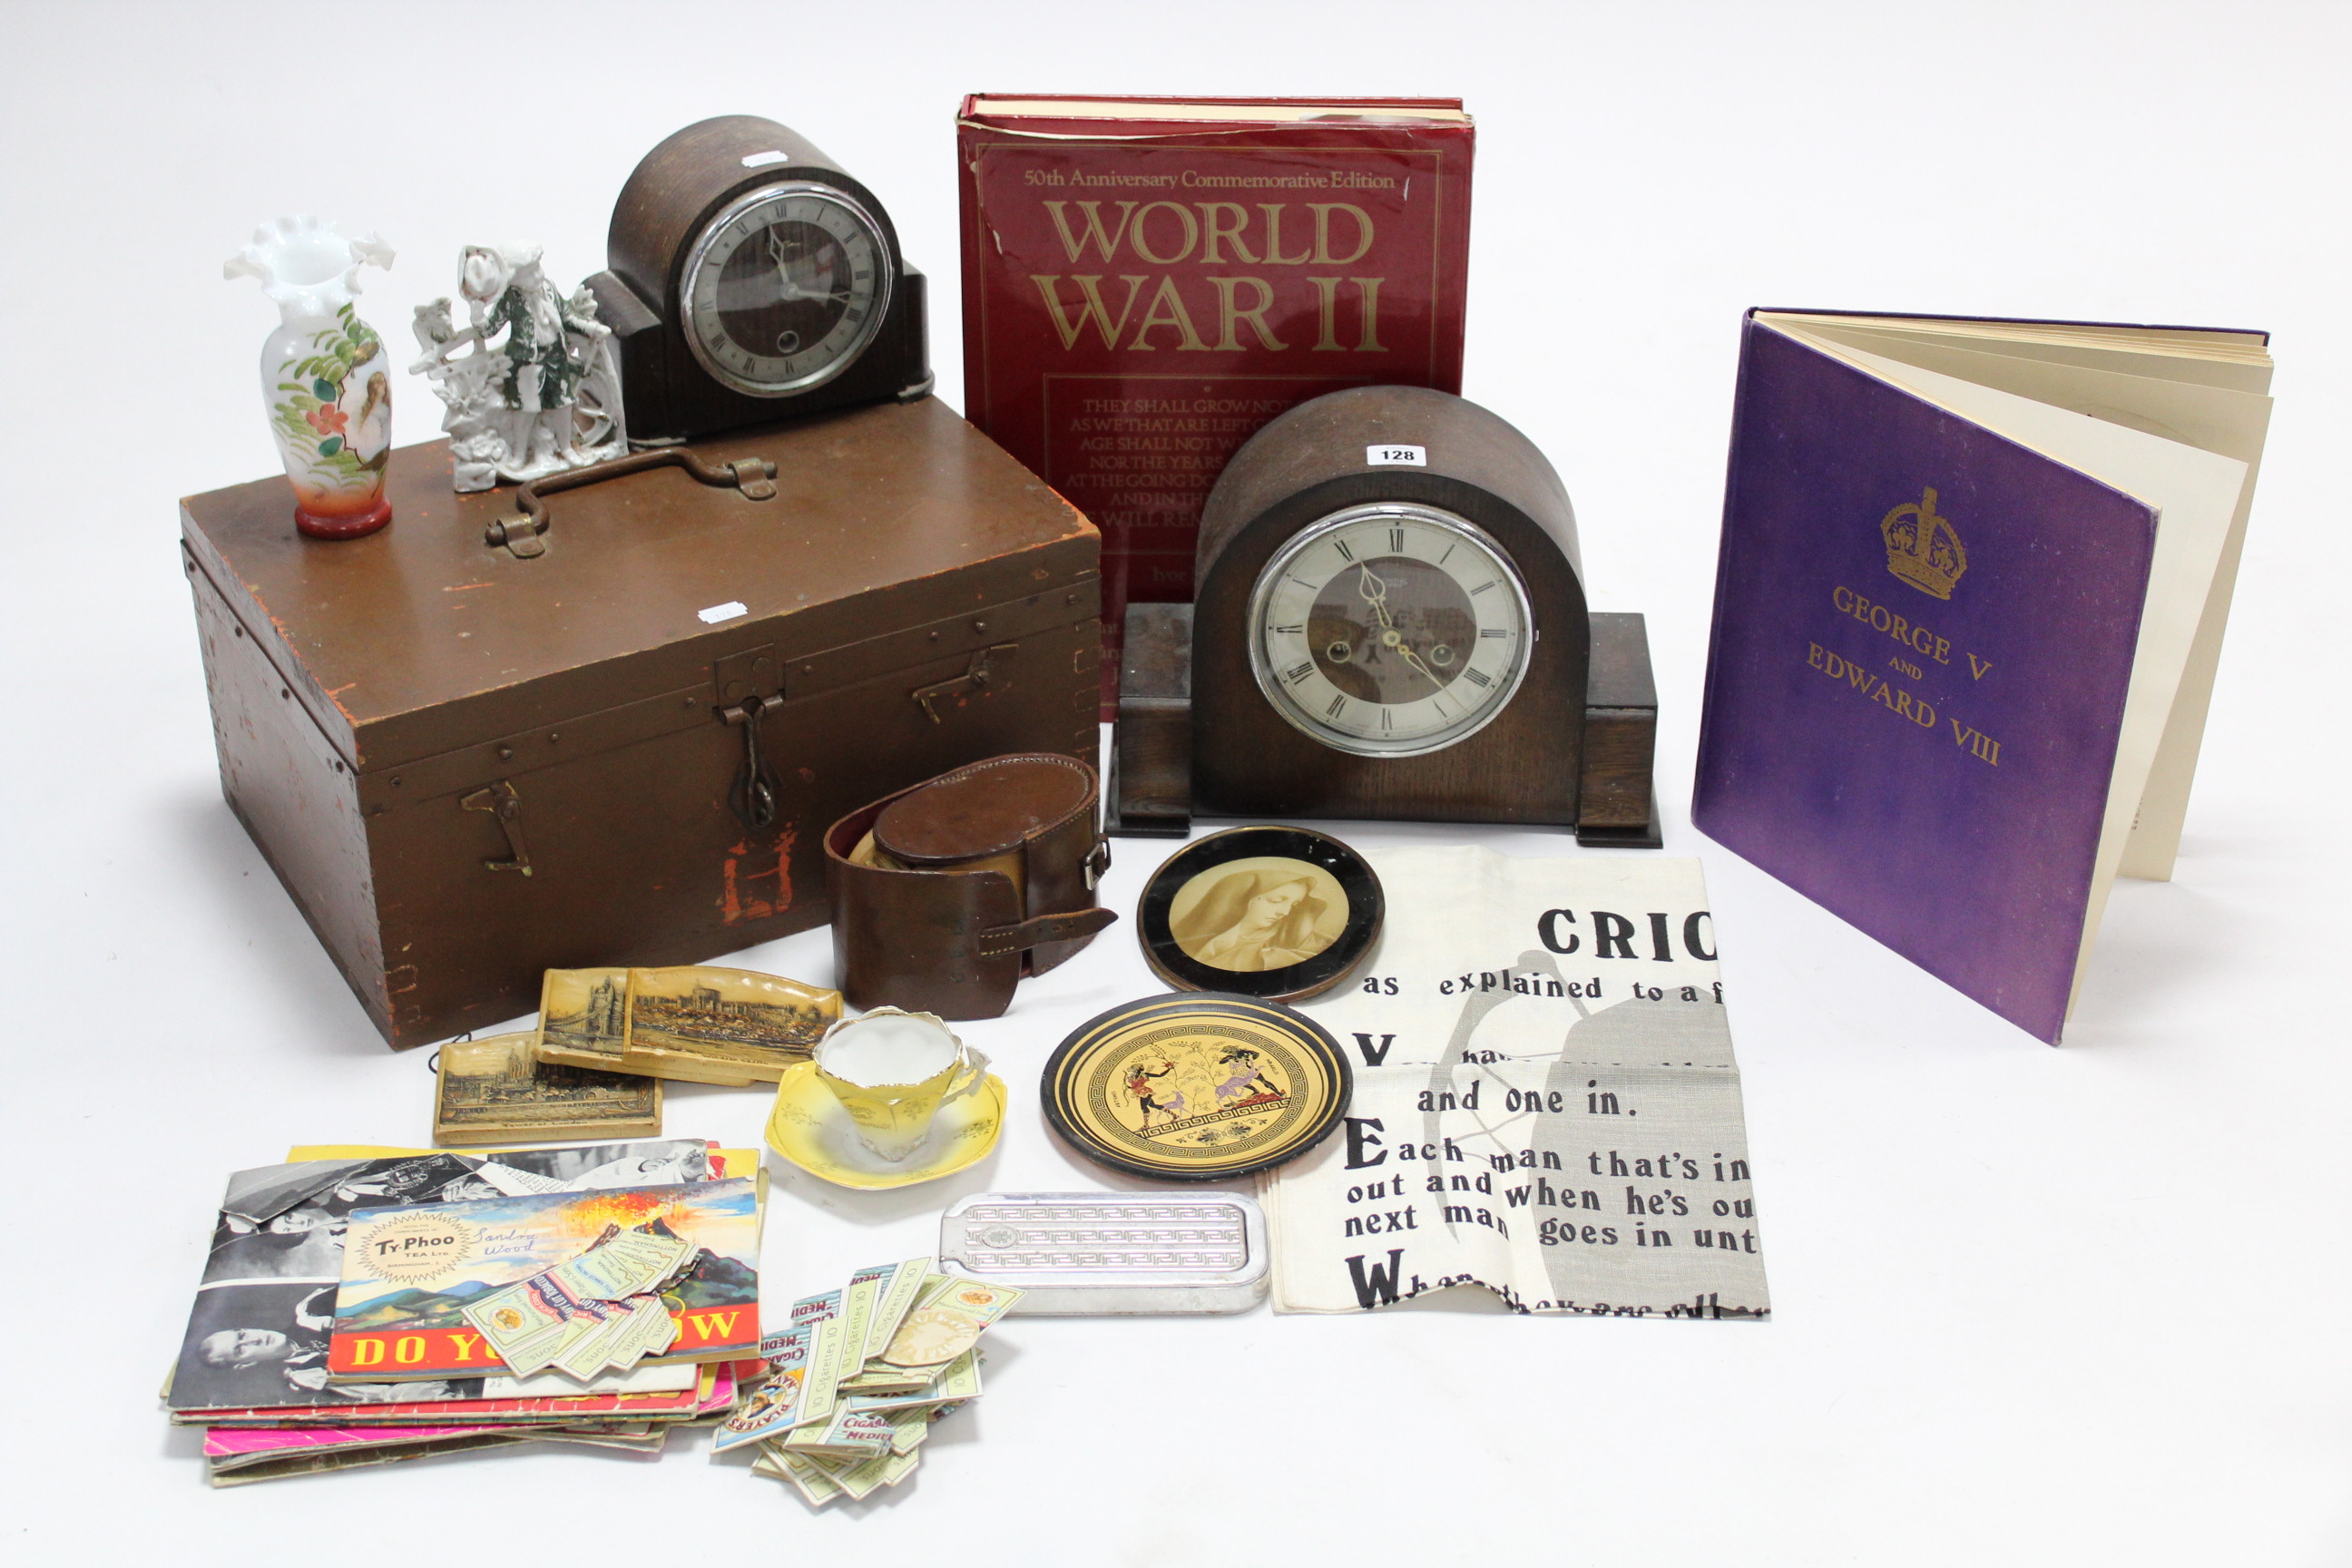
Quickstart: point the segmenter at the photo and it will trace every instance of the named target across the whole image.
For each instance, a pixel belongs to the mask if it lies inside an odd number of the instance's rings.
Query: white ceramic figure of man
[[[460,491],[485,489],[500,481],[520,482],[621,455],[627,447],[611,330],[596,320],[585,286],[569,300],[545,278],[537,245],[468,246],[461,252],[460,289],[471,318],[466,330],[455,330],[446,299],[418,309],[416,332],[426,355],[413,368],[429,376],[450,410],[443,426],[452,437],[454,486]]]

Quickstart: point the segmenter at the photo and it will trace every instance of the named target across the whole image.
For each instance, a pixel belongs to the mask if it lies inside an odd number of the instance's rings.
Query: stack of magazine
[[[295,1149],[287,1162],[232,1176],[165,1401],[173,1424],[205,1426],[208,1479],[225,1486],[526,1443],[556,1442],[658,1454],[673,1426],[722,1421],[761,1380],[757,1265],[763,1189],[753,1152],[719,1150],[703,1141],[662,1140],[478,1153],[350,1148]],[[506,1355],[527,1337],[541,1370],[517,1376]]]

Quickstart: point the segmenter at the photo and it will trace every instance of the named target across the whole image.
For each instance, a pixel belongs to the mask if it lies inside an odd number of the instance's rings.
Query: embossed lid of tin
[[[1351,1068],[1330,1036],[1315,1021],[1280,1004],[1228,993],[1181,993],[1128,1003],[1099,1015],[1066,1037],[1045,1068],[1041,1099],[1055,1131],[1081,1153],[1114,1169],[1157,1180],[1205,1181],[1236,1178],[1277,1166],[1314,1147],[1332,1130],[1346,1109],[1352,1087]]]
[[[977,1194],[956,1200],[941,1215],[938,1258],[940,1272],[1014,1286],[1025,1293],[1009,1315],[1181,1314],[1245,1312],[1266,1296],[1269,1263],[1262,1210],[1247,1194],[1209,1189],[1190,1191]]]
[[[876,847],[909,867],[937,866],[1010,852],[1045,827],[1057,824],[1087,804],[1093,785],[1085,768],[1066,758],[1039,754],[1004,756],[957,771],[892,801],[874,824]]]

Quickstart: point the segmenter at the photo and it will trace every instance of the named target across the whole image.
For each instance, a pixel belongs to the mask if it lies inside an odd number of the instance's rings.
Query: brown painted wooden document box
[[[823,830],[847,811],[976,759],[1013,752],[1095,754],[1099,535],[1075,510],[940,402],[926,398],[695,443],[690,451],[723,485],[663,466],[547,495],[541,524],[527,521],[512,490],[454,495],[443,442],[396,449],[389,471],[393,525],[356,542],[302,540],[278,478],[188,499],[182,518],[226,796],[377,1026],[399,1047],[528,1012],[545,969],[693,963],[827,921]]]

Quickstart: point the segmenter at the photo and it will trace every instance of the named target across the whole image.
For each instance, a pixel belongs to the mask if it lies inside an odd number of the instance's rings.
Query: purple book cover
[[[2147,504],[1750,319],[1744,329],[1693,814],[1699,829],[2023,1029],[2055,1045],[2067,1012],[2155,541],[2156,515]]]

